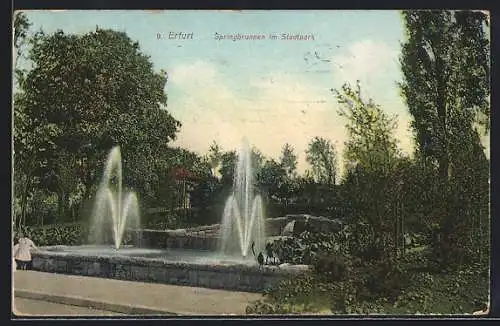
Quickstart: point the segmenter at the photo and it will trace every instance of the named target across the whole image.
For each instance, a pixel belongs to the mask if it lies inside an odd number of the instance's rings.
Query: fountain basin
[[[211,288],[238,291],[259,292],[285,279],[293,278],[308,271],[308,266],[298,265],[290,265],[281,267],[273,266],[264,266],[260,267],[252,260],[237,259],[199,250],[173,249],[168,250],[136,248],[126,246],[118,250],[111,247],[97,246],[55,246],[41,248],[33,253],[33,269],[39,271],[126,280]]]

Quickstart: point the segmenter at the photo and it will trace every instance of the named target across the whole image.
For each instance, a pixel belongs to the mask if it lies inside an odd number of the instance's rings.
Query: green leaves
[[[293,146],[287,143],[282,147],[282,150],[280,160],[281,165],[285,171],[288,178],[290,178],[295,177],[297,166],[297,156],[294,152]]]
[[[340,116],[346,119],[346,126],[349,137],[345,144],[344,157],[348,170],[357,165],[362,168],[371,171],[386,171],[400,155],[397,145],[397,141],[393,134],[397,126],[395,116],[391,117],[384,112],[381,107],[376,104],[371,100],[365,101],[361,96],[361,89],[359,81],[354,91],[348,83],[343,85],[341,90],[334,90],[338,102],[340,106],[338,112]]]
[[[31,70],[19,75],[20,91],[15,95],[14,110],[14,147],[18,172],[27,175],[29,180],[35,177],[44,178],[48,175],[55,177],[56,188],[72,190],[79,183],[86,185],[88,196],[90,185],[96,182],[102,168],[103,159],[113,145],[121,145],[125,174],[134,180],[130,183],[141,196],[152,197],[151,191],[158,182],[157,174],[167,175],[165,166],[161,171],[159,161],[165,160],[169,142],[174,139],[180,125],[165,109],[167,97],[164,91],[167,78],[166,73],[156,73],[149,58],[140,52],[140,47],[124,33],[99,29],[83,35],[68,35],[60,30],[50,35],[40,32],[30,38],[30,49],[28,57],[32,65]],[[79,165],[67,172],[62,168],[69,162],[58,153],[65,153],[77,162],[87,162],[85,167]],[[39,171],[34,168],[30,162],[36,162],[40,167]],[[70,189],[66,184],[74,184]]]
[[[316,137],[311,140],[306,151],[306,160],[312,167],[312,174],[314,179],[319,183],[331,185],[336,183],[336,176],[338,171],[337,160],[337,152],[335,146],[330,140],[320,137]]]
[[[408,34],[408,40],[402,46],[401,64],[405,80],[401,85],[402,92],[414,120],[413,127],[416,132],[416,139],[422,153],[440,161],[440,165],[447,164],[443,158],[450,150],[449,146],[460,139],[452,134],[453,128],[469,129],[476,115],[489,116],[489,41],[486,36],[485,29],[486,18],[484,14],[472,11],[444,11],[404,11],[403,16]],[[489,130],[489,121],[482,119],[481,123]],[[458,114],[462,117],[457,120],[452,118]],[[442,167],[443,171],[448,167]]]

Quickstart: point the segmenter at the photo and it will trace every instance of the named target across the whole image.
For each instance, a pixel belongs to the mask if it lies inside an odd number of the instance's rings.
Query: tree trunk
[[[64,220],[65,208],[66,196],[64,191],[62,189],[59,194],[58,213],[58,215],[55,222],[57,223],[62,220],[63,222]]]
[[[441,150],[439,162],[439,172],[442,180],[447,184],[449,173],[449,164],[448,141],[447,119],[446,96],[446,83],[445,78],[443,75],[443,65],[440,58],[438,56],[436,60],[436,65],[437,89],[437,112],[442,134],[441,137]]]
[[[399,247],[398,249],[399,237],[399,219],[398,215],[399,215],[398,209],[398,205],[396,202],[396,205],[393,212],[394,212],[395,222],[395,236],[394,240],[395,252],[397,258]]]
[[[28,173],[25,176],[25,186],[23,190],[21,201],[21,215],[18,222],[19,222],[18,229],[21,230],[25,222],[26,210],[28,193],[30,185],[31,185],[31,179]]]
[[[401,217],[401,231],[403,236],[402,245],[402,254],[404,257],[405,253],[406,240],[405,237],[404,220],[404,204],[402,200],[401,203],[401,213],[400,211]]]

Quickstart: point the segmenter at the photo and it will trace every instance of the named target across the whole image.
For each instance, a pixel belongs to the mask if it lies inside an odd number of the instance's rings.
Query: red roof
[[[185,169],[185,168],[181,166],[173,169],[173,174],[175,179],[177,180],[196,179],[197,179],[196,175],[193,173]]]

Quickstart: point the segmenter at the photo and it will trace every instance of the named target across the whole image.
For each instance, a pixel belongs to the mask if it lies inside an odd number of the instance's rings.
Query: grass
[[[426,314],[457,315],[470,314],[485,307],[489,297],[489,272],[479,265],[466,267],[452,272],[431,272],[422,259],[426,248],[420,247],[411,251],[406,257],[406,267],[408,279],[408,283],[394,303],[390,303],[383,299],[375,301],[355,302],[349,307],[351,311],[363,314],[383,314],[393,315]],[[270,305],[279,305],[281,313],[296,313],[301,314],[313,313],[332,314],[330,309],[333,305],[332,294],[336,294],[335,287],[330,284],[317,285],[314,281],[299,278],[283,284],[272,292],[272,296],[267,296],[265,300]]]

